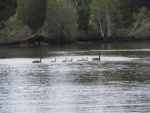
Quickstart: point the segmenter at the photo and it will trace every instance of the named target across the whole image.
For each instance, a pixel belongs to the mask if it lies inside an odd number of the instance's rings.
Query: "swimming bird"
[[[76,60],[78,61],[82,61],[82,59],[78,59],[80,60]]]
[[[67,59],[66,59],[61,62],[67,62]]]
[[[55,60],[51,61],[52,62],[56,62],[56,57]]]
[[[99,54],[99,58],[92,58],[93,61],[99,61],[99,63],[101,59],[100,56],[100,52]]]
[[[70,61],[69,59],[68,62],[72,62],[73,61],[72,57]]]
[[[88,56],[86,59],[82,58],[82,61],[88,61]]]
[[[42,59],[41,57],[40,60],[37,60],[31,62],[33,63],[41,63],[41,59]]]

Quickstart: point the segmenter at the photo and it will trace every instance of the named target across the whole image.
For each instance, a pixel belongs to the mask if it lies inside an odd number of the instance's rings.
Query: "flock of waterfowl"
[[[92,61],[100,61],[101,60],[100,57],[100,53],[98,58],[92,58]],[[88,61],[88,57],[86,58],[84,58],[77,60],[78,62],[83,61]],[[40,58],[40,60],[37,60],[31,62],[33,63],[41,63],[43,61],[41,61],[42,58]],[[73,58],[72,58],[68,60],[66,59],[61,62],[73,62]],[[52,62],[56,62],[57,61],[56,57],[55,60],[49,61]]]

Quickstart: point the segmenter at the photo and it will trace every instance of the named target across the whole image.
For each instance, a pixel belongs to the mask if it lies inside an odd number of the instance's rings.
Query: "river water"
[[[150,111],[150,42],[144,42],[142,43],[130,43],[96,44],[83,44],[63,46],[54,46],[38,48],[26,48],[28,47],[20,48],[0,48],[0,113],[149,113]],[[38,60],[40,56],[42,59],[42,63],[38,64],[31,63],[34,60]],[[92,58],[98,58],[99,52],[101,55],[101,61],[92,61]],[[61,62],[66,59],[70,60],[71,58],[74,60],[71,62]],[[83,59],[88,58],[88,61],[76,61]],[[55,58],[57,62],[50,62],[54,60]]]

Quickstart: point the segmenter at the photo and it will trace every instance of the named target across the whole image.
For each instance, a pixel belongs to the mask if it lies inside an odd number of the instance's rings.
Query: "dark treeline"
[[[33,35],[38,34],[42,35],[45,39],[46,36],[48,43],[63,43],[77,41],[105,41],[126,40],[130,40],[143,39],[141,40],[149,39],[150,33],[149,34],[150,26],[150,0],[0,0],[0,43],[9,43],[14,41],[18,41],[25,40],[30,37],[33,37]]]

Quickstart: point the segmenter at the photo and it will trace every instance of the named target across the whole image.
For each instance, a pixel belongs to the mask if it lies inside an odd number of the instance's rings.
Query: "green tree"
[[[150,12],[146,7],[142,7],[141,10],[140,8],[138,13],[134,13],[133,16],[133,17],[135,21],[133,23],[133,27],[129,33],[129,34],[127,35],[132,36],[138,33],[144,29],[144,28],[149,26],[150,22],[150,18],[149,20],[150,17],[149,16]]]
[[[17,1],[15,0],[0,0],[0,10],[1,8],[0,13],[0,22],[2,20],[6,20],[8,18],[12,15],[16,13],[15,12]]]
[[[46,1],[48,0],[18,0],[17,3],[18,4],[17,9],[18,19],[20,19],[24,24],[29,26],[33,33],[35,33],[39,30],[40,30],[44,23],[44,21],[46,17]]]
[[[116,30],[113,28],[116,23],[114,23],[115,17],[117,12],[117,8],[118,8],[120,4],[119,0],[110,0],[112,1],[108,0],[92,0],[92,12],[91,17],[95,22],[98,29],[99,27],[99,31],[104,40],[108,39],[113,36],[113,30]]]
[[[76,1],[76,3],[78,3],[77,9],[78,17],[78,24],[79,30],[83,31],[87,34],[89,32],[90,28],[89,24],[91,9],[91,4],[92,0],[79,0],[81,1]]]
[[[15,14],[15,12],[17,4],[17,0],[0,0],[0,29],[3,28],[2,25],[2,23],[3,25],[2,20],[5,20],[11,16]]]
[[[31,32],[28,26],[26,26],[19,20],[18,20],[16,15],[13,15],[15,16],[11,16],[8,20],[7,18],[7,21],[4,21],[5,27],[1,30],[0,31],[0,43],[6,43],[16,41],[20,41],[25,39],[29,36]]]
[[[43,31],[45,31],[47,33],[48,37],[53,38],[57,38],[57,41],[60,42],[66,39],[67,40],[72,40],[73,37],[75,37],[77,29],[77,24],[76,26],[77,20],[76,10],[75,7],[73,5],[72,1],[68,0],[48,0],[47,11],[47,16],[44,27],[43,26]]]
[[[148,7],[146,8],[150,9],[150,1],[148,0],[120,0],[121,3],[120,8],[121,13],[122,11],[123,17],[123,22],[122,26],[125,27],[130,27],[132,23],[134,20],[133,15],[132,17],[133,13],[138,13],[139,9],[141,9],[143,7]]]

